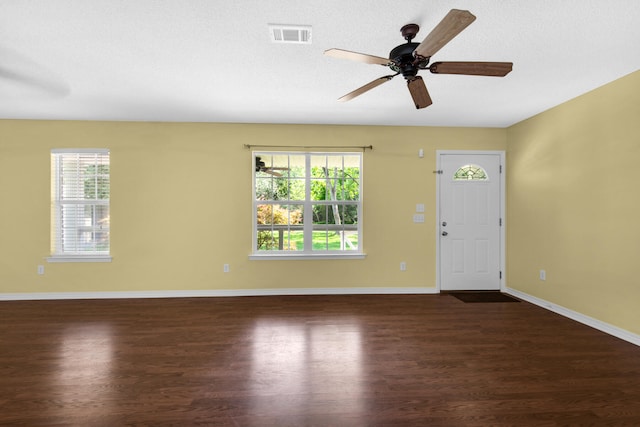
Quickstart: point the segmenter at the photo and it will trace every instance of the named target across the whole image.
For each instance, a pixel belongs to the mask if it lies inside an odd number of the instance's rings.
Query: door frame
[[[436,248],[436,287],[437,293],[441,293],[441,276],[440,267],[441,259],[440,236],[440,226],[441,222],[440,213],[440,186],[442,177],[441,162],[441,155],[498,155],[500,158],[501,171],[500,176],[500,196],[499,201],[500,205],[499,210],[502,221],[502,225],[500,228],[500,235],[499,239],[500,249],[499,259],[501,276],[499,280],[500,287],[500,291],[504,291],[506,287],[506,228],[507,224],[506,219],[506,158],[505,151],[489,150],[436,150],[436,189],[436,222],[435,226]]]

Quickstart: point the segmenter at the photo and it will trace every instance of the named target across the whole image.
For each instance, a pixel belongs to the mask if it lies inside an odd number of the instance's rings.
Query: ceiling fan
[[[289,170],[289,168],[285,167],[267,167],[264,161],[261,160],[261,157],[257,156],[255,158],[255,171],[258,172],[262,172],[273,175],[274,176],[279,177],[283,176],[283,174],[275,171],[280,170]]]
[[[408,88],[417,109],[428,107],[432,101],[422,77],[418,75],[418,71],[427,69],[434,74],[455,74],[502,77],[508,74],[512,69],[513,64],[509,62],[467,62],[463,61],[430,63],[431,57],[475,20],[475,16],[466,10],[452,9],[421,43],[412,42],[419,30],[419,26],[415,24],[408,24],[402,27],[400,31],[407,42],[392,49],[388,58],[359,53],[336,48],[325,50],[324,55],[336,58],[353,60],[370,64],[377,64],[389,67],[395,74],[381,77],[339,98],[340,101],[348,101],[390,80],[401,73],[407,81]]]

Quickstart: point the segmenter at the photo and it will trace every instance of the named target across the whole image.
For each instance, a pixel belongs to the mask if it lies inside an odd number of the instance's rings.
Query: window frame
[[[71,149],[51,149],[51,254],[46,261],[53,263],[76,262],[112,262],[111,247],[110,224],[107,229],[108,235],[108,249],[105,251],[94,250],[90,251],[65,251],[62,247],[62,242],[59,237],[62,233],[62,220],[59,212],[64,204],[72,205],[99,206],[107,206],[110,213],[110,193],[111,171],[109,167],[109,192],[108,198],[104,199],[98,198],[82,200],[66,200],[61,197],[61,191],[62,187],[61,178],[61,172],[59,163],[64,155],[85,155],[89,154],[100,155],[107,155],[109,160],[109,166],[111,162],[110,150],[102,148],[88,148],[84,149],[75,148]],[[78,226],[77,231],[82,227]],[[75,183],[79,186],[79,181]],[[85,226],[92,228],[93,226]]]
[[[366,256],[363,250],[363,223],[362,219],[363,205],[363,153],[357,152],[331,151],[314,152],[306,151],[265,151],[261,150],[251,152],[252,172],[252,238],[249,259],[254,260],[280,260],[303,259],[362,259]],[[257,250],[259,227],[257,217],[257,210],[259,205],[283,205],[281,200],[257,200],[256,193],[257,172],[255,165],[256,158],[265,156],[304,156],[305,164],[305,200],[290,200],[284,205],[303,205],[303,212],[311,212],[312,205],[357,205],[357,222],[354,227],[358,237],[358,245],[356,250],[315,250],[311,247],[306,247],[301,250],[291,251],[278,249],[274,250]],[[326,200],[313,200],[311,196],[311,160],[312,156],[356,156],[358,160],[359,175],[358,179],[359,191],[358,200],[335,200],[330,203]],[[305,244],[313,241],[313,231],[326,231],[338,227],[343,230],[347,227],[334,226],[327,224],[316,229],[312,218],[311,223],[305,222],[303,217],[302,225],[285,225],[289,230],[298,228],[303,231]],[[276,226],[271,225],[272,230],[280,227]]]

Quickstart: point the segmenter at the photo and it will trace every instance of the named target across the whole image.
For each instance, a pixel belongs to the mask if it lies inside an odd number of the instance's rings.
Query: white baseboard
[[[621,339],[636,345],[640,346],[640,335],[631,332],[591,317],[539,298],[511,288],[507,287],[504,292],[513,296],[561,315]]]
[[[35,300],[96,299],[157,298],[219,297],[260,296],[301,295],[348,295],[355,294],[359,295],[372,294],[438,294],[437,288],[410,287],[405,288],[385,287],[354,287],[350,288],[284,288],[262,289],[214,290],[180,290],[158,291],[88,292],[61,292],[39,293],[0,293],[0,301]]]

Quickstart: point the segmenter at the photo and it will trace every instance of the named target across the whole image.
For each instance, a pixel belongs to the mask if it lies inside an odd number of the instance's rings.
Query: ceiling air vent
[[[288,43],[311,44],[311,26],[305,25],[292,25],[268,24],[271,41],[275,43]]]

